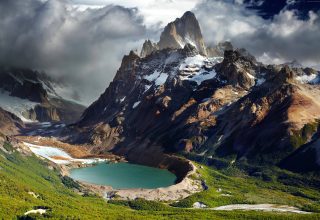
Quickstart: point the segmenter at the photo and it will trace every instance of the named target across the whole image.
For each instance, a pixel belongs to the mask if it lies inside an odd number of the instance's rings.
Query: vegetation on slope
[[[296,149],[306,143],[312,136],[317,130],[319,125],[319,121],[315,121],[317,122],[307,124],[305,125],[304,126],[301,130],[293,131],[291,136],[290,137],[290,141],[293,147]]]
[[[188,209],[173,207],[168,204],[139,200],[127,202],[125,201],[115,201],[107,203],[105,200],[94,195],[80,195],[67,187],[78,187],[69,180],[63,179],[59,176],[59,172],[34,156],[24,156],[14,150],[10,144],[6,143],[4,148],[0,149],[0,219],[44,219],[48,218],[53,219],[255,219],[259,218],[264,219],[299,219],[302,215],[259,212],[244,212],[242,211],[230,212]],[[273,187],[272,183],[265,183],[259,179],[239,177],[231,177],[227,175],[208,167],[198,170],[209,186],[209,190],[194,195],[180,202],[175,204],[175,206],[184,207],[189,207],[194,201],[201,201],[212,207],[219,205],[234,203],[253,202],[273,202],[286,203],[303,207],[309,205],[313,210],[317,210],[318,204],[314,201],[319,200],[320,195],[316,190],[304,188],[294,188],[285,193],[286,186],[280,184]],[[39,208],[44,208],[48,211],[44,215],[34,214],[25,217],[24,212]],[[216,191],[217,187],[221,187],[223,192],[233,195],[229,197],[223,197]],[[319,215],[304,215],[303,217],[307,219],[320,219]],[[63,182],[69,186],[64,186]]]

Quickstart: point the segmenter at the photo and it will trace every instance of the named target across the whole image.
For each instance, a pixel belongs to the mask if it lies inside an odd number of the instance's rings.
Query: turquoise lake
[[[82,181],[94,184],[111,186],[115,189],[122,189],[139,188],[152,189],[162,187],[166,187],[175,184],[176,176],[172,173],[167,170],[134,164],[128,163],[101,163],[91,167],[79,168],[70,170],[70,177],[76,180]]]

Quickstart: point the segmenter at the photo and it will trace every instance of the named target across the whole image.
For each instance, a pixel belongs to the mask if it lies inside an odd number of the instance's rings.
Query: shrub
[[[67,176],[62,176],[64,177],[61,177],[62,182],[66,187],[70,188],[74,188],[80,190],[81,186],[71,178]]]

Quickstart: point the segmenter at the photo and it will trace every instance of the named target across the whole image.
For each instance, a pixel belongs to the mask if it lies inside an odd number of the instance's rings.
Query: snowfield
[[[309,75],[305,75],[297,76],[296,79],[297,80],[301,82],[302,83],[306,83],[315,84],[320,83],[320,76],[317,74],[313,74]]]
[[[161,71],[155,70],[151,75],[143,76],[145,77],[142,77],[150,82],[155,82],[153,83],[157,86],[163,85],[166,81],[168,77],[168,74],[160,72]]]
[[[39,104],[40,103],[33,102],[26,99],[22,99],[17,97],[10,96],[9,93],[9,92],[1,90],[0,91],[0,107],[1,107],[5,110],[14,114],[18,117],[24,122],[35,122],[31,120],[26,118],[23,116],[23,112],[25,112],[31,109],[34,109],[37,104]]]
[[[66,152],[61,149],[53,147],[36,145],[24,142],[23,142],[33,153],[39,157],[47,159],[57,164],[67,164],[74,163],[91,164],[106,161],[108,160],[96,158],[90,159],[76,159],[72,157]]]
[[[180,76],[179,76],[181,80],[187,80],[196,82],[199,86],[203,81],[207,80],[212,79],[216,76],[216,72],[213,70],[213,66],[216,64],[221,62],[223,58],[221,57],[206,58],[205,56],[197,55],[192,57],[187,57],[181,64],[179,68],[180,74]],[[208,69],[212,69],[209,72]]]
[[[144,70],[152,69],[156,66],[158,66],[157,69],[148,75],[142,75],[141,78],[146,80],[158,87],[166,83],[169,77],[171,79],[178,76],[182,80],[195,81],[199,86],[203,81],[214,78],[216,76],[216,72],[213,70],[213,66],[218,63],[222,62],[223,57],[213,57],[209,58],[198,54],[194,56],[190,57],[183,58],[182,55],[176,52],[173,52],[164,60],[165,66],[161,66],[158,62],[150,63],[144,65]],[[172,65],[170,72],[163,72],[167,65]],[[145,87],[145,92],[152,86],[148,85],[148,87]]]

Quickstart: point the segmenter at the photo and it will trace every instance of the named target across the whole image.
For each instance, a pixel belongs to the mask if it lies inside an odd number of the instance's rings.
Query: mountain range
[[[95,152],[111,151],[125,156],[133,161],[146,163],[150,162],[164,153],[184,153],[204,158],[212,163],[223,158],[232,161],[241,161],[256,164],[272,164],[298,171],[300,162],[306,164],[300,171],[319,170],[319,138],[318,131],[320,114],[320,73],[316,70],[288,63],[281,65],[265,65],[259,62],[247,50],[234,48],[230,42],[221,43],[214,48],[206,48],[198,21],[192,12],[186,12],[183,16],[168,24],[164,29],[158,43],[147,40],[143,45],[140,55],[132,51],[122,59],[122,63],[113,80],[103,94],[85,110],[80,120],[70,128],[77,133],[70,140],[79,143],[90,143],[96,145]],[[314,156],[307,159],[310,154]]]
[[[121,64],[113,79],[97,100],[87,107],[79,103],[77,95],[67,83],[52,77],[47,73],[28,68],[0,66],[0,218],[7,219],[234,219],[320,219],[320,74],[319,70],[303,66],[296,60],[277,65],[264,64],[243,48],[238,48],[228,41],[221,42],[214,46],[206,45],[199,22],[193,12],[188,11],[164,27],[157,43],[147,38],[139,51],[131,51],[123,56]],[[245,1],[236,1],[260,12],[266,20],[272,15],[274,8],[265,1]],[[284,7],[293,7],[295,3],[286,2]],[[165,184],[161,183],[164,179],[171,180]]]

